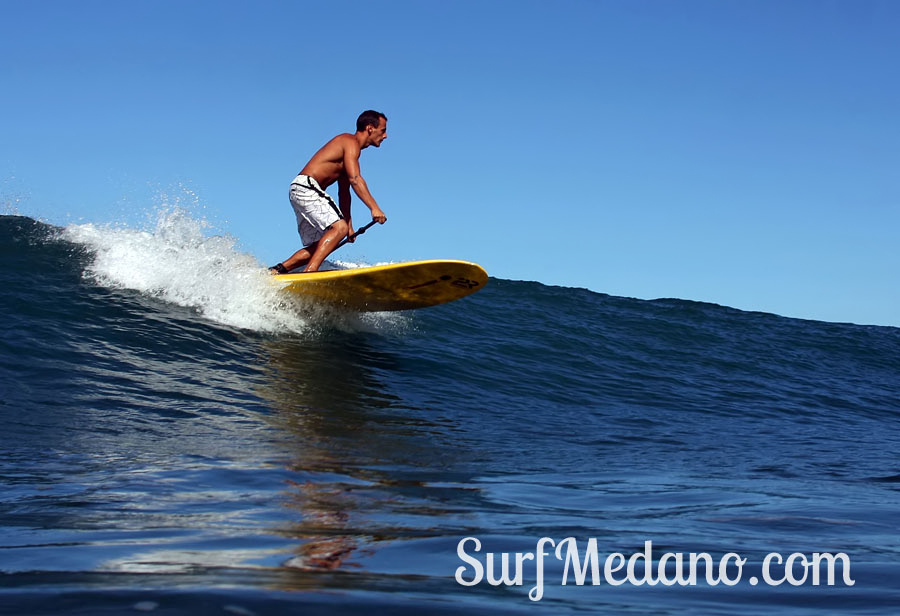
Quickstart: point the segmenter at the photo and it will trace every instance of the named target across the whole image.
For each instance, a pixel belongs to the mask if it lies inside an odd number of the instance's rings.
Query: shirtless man
[[[386,138],[386,115],[369,109],[358,116],[355,134],[344,133],[333,138],[316,153],[292,182],[290,189],[290,200],[296,214],[300,236],[304,246],[285,261],[270,268],[270,272],[280,274],[287,273],[305,264],[304,272],[316,272],[326,257],[337,248],[341,240],[346,237],[352,242],[352,228],[350,187],[371,211],[373,221],[383,224],[387,218],[369,191],[366,183],[360,174],[359,161],[361,150],[371,145],[379,147]],[[323,189],[338,181],[339,208]]]

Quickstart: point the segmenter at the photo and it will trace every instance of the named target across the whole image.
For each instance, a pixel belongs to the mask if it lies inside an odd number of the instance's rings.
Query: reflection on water
[[[267,570],[265,586],[282,589],[343,586],[323,573],[338,571],[377,576],[385,574],[384,565],[372,567],[372,559],[381,549],[436,534],[435,524],[450,524],[456,515],[445,506],[454,487],[438,487],[447,477],[434,461],[451,465],[458,454],[445,438],[449,420],[431,421],[432,409],[418,407],[397,392],[410,393],[410,360],[392,352],[391,339],[377,334],[333,330],[308,336],[262,338],[227,329],[211,330],[170,317],[159,334],[135,326],[108,343],[83,334],[69,349],[57,343],[54,352],[72,360],[69,370],[50,372],[55,398],[49,407],[45,391],[17,390],[6,408],[29,411],[7,421],[2,438],[0,528],[11,529],[0,540],[0,571],[8,574],[28,571],[113,572],[131,575],[239,571],[255,576]],[[91,332],[113,332],[148,314],[119,304],[116,311],[83,325]],[[401,575],[417,571],[408,559],[401,564]]]
[[[451,451],[439,452],[440,444],[430,437],[437,426],[423,417],[426,410],[412,407],[393,392],[386,375],[402,372],[398,362],[389,352],[374,349],[363,337],[336,334],[327,339],[271,341],[265,344],[269,359],[266,368],[268,377],[257,392],[273,409],[268,419],[281,435],[281,444],[288,452],[289,468],[304,479],[289,482],[286,506],[300,514],[298,520],[278,531],[302,542],[284,566],[308,570],[334,570],[350,567],[360,568],[358,551],[372,552],[377,546],[413,534],[421,536],[441,513],[426,497],[427,484],[409,473],[420,469],[423,451],[439,458],[453,455]]]

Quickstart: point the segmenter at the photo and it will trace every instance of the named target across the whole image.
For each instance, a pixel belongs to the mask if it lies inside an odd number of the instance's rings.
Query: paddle
[[[333,249],[336,250],[365,232],[378,221],[373,220],[362,227],[347,238],[345,238]],[[275,271],[275,273],[291,273],[285,270],[279,272],[276,267],[280,266],[284,268],[283,263],[279,263],[278,266],[273,266],[269,271]],[[311,244],[311,245],[303,247],[311,253],[314,252],[315,244]]]
[[[364,233],[378,221],[373,220],[359,229],[354,233],[347,238],[343,239],[338,245],[335,249],[339,248],[352,240],[356,239],[356,238]]]

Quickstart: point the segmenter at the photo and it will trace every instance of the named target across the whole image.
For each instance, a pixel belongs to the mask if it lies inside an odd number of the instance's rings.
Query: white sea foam
[[[265,268],[253,257],[238,250],[235,239],[226,235],[209,235],[210,225],[177,207],[164,207],[157,212],[155,222],[148,231],[113,225],[78,224],[66,227],[63,232],[64,239],[87,247],[94,256],[84,275],[97,284],[112,288],[130,289],[180,306],[189,307],[205,318],[228,326],[264,332],[310,333],[325,325],[347,329],[396,329],[405,319],[399,315],[341,315],[312,306],[302,306],[293,298],[279,292]]]

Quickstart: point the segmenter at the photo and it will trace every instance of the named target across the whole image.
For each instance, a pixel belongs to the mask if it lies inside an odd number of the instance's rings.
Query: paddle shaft
[[[354,233],[347,238],[343,239],[338,245],[335,249],[339,248],[345,244],[363,234],[367,230],[374,225],[377,221],[373,220],[359,229]]]
[[[377,221],[373,220],[365,225],[354,233],[348,238],[344,238],[335,248],[334,250],[336,250],[355,238],[362,234],[376,223]],[[312,253],[315,249],[316,243],[315,243],[303,247],[308,250]]]

